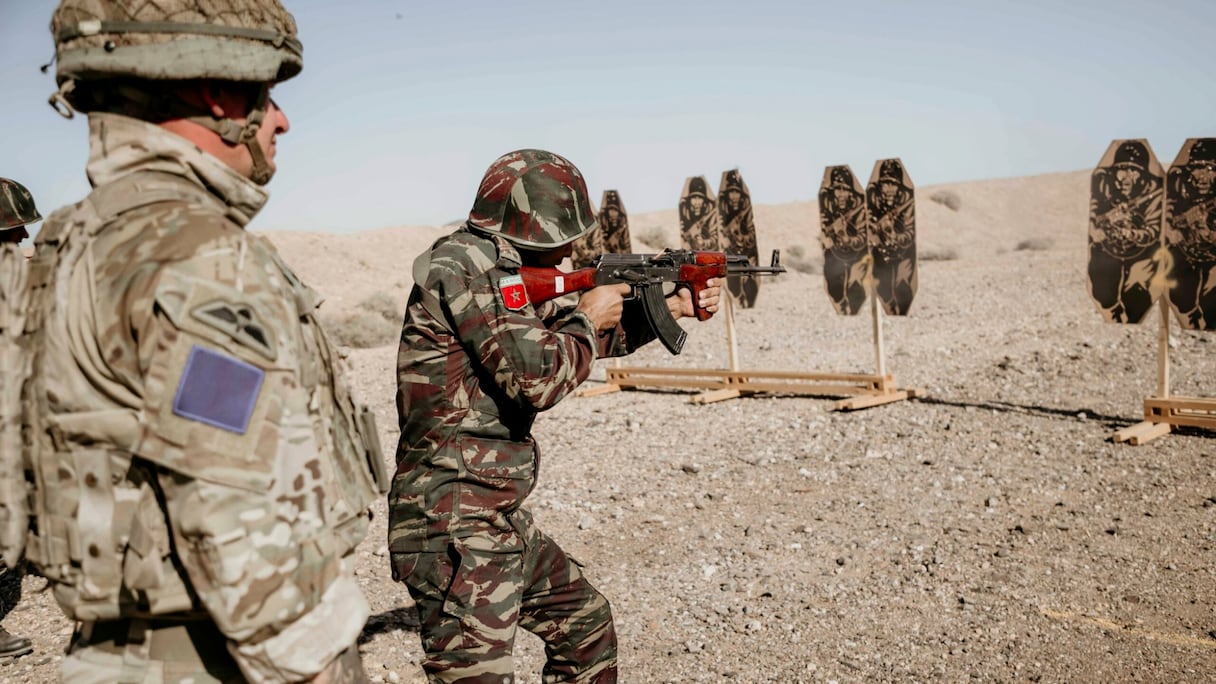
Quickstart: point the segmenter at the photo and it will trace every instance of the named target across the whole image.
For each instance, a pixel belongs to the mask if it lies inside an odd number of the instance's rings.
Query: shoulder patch
[[[240,343],[255,350],[270,361],[275,361],[277,356],[276,345],[272,329],[264,324],[254,310],[246,305],[239,305],[221,300],[216,300],[197,307],[191,312],[194,318],[227,334]]]
[[[239,434],[244,434],[255,406],[265,374],[263,370],[245,362],[210,349],[194,345],[190,353],[177,388],[172,408],[176,415]]]
[[[502,277],[498,282],[498,289],[505,307],[509,310],[514,311],[518,311],[522,309],[529,303],[522,276],[515,274]]]

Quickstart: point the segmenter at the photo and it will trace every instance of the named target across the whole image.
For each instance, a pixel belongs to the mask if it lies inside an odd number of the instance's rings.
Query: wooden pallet
[[[1158,395],[1146,398],[1144,402],[1144,420],[1114,433],[1112,440],[1117,443],[1126,442],[1131,445],[1138,446],[1170,433],[1175,425],[1216,430],[1216,399],[1197,397],[1173,396],[1170,391],[1169,334],[1171,324],[1169,301],[1162,296],[1157,303],[1159,310],[1158,359]]]
[[[690,403],[703,404],[764,392],[770,393],[821,396],[847,396],[836,404],[837,410],[856,410],[907,399],[918,395],[918,391],[910,388],[898,389],[893,375],[880,376],[864,374],[726,370],[662,369],[631,367],[606,368],[606,385],[581,391],[579,396],[594,396],[627,389],[682,389],[703,391],[689,399]]]
[[[1127,442],[1132,445],[1140,445],[1171,432],[1174,426],[1183,426],[1200,428],[1210,430],[1216,430],[1216,399],[1210,398],[1172,396],[1168,397],[1149,397],[1144,400],[1144,421],[1116,432],[1112,439],[1117,442]]]

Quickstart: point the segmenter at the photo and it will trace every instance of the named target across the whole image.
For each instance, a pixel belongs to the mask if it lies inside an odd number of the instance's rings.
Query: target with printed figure
[[[683,249],[721,251],[721,233],[716,199],[704,176],[695,176],[686,179],[679,203],[678,211],[682,245]]]
[[[1170,304],[1183,328],[1195,330],[1216,330],[1216,138],[1193,138],[1186,141],[1167,173],[1164,243],[1172,265],[1169,295]]]
[[[615,253],[626,254],[632,252],[627,212],[617,190],[605,190],[604,192],[598,219],[600,225],[599,230],[603,237],[603,252],[608,253]]]
[[[730,254],[746,256],[752,266],[759,266],[756,229],[750,192],[738,169],[724,171],[720,179],[718,202],[723,251]],[[759,280],[753,275],[727,277],[727,287],[742,309],[754,307],[759,289]]]
[[[573,242],[573,252],[570,258],[574,268],[584,268],[590,266],[597,257],[605,252],[604,245],[604,226],[601,220],[596,228]]]
[[[867,232],[873,263],[871,268],[876,295],[887,315],[900,316],[908,313],[917,289],[917,266],[914,193],[915,188],[900,159],[892,158],[876,161],[866,191]]]
[[[1164,295],[1164,278],[1159,278],[1164,212],[1164,173],[1149,144],[1143,139],[1113,140],[1092,174],[1088,239],[1089,254],[1088,273],[1090,293],[1107,322],[1135,324],[1142,321],[1156,300]]]
[[[818,197],[820,224],[820,242],[824,256],[824,278],[826,291],[837,313],[845,315],[855,315],[860,311],[866,300],[870,266],[865,193],[860,183],[848,165],[826,166]]]

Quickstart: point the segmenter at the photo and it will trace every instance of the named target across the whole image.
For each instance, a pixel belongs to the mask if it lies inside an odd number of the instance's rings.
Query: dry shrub
[[[1016,246],[1014,251],[1044,251],[1050,249],[1053,245],[1055,241],[1050,238],[1031,238],[1020,241]]]
[[[373,348],[395,343],[399,336],[399,325],[387,320],[380,314],[362,310],[342,315],[319,315],[320,321],[330,339],[337,345],[358,348]]]
[[[934,202],[942,205],[953,211],[958,211],[962,205],[961,199],[956,192],[949,190],[939,190],[930,195],[929,199]]]
[[[808,255],[806,248],[800,245],[793,245],[785,249],[782,254],[782,264],[793,271],[806,274],[819,274],[822,270],[822,266],[820,260],[813,255]]]
[[[403,320],[405,309],[405,301],[403,297],[398,297],[386,292],[377,292],[359,303],[358,308],[371,313],[377,314],[390,322],[398,324]]]
[[[670,232],[661,225],[653,224],[631,228],[632,235],[639,241],[650,247],[657,249],[670,248],[677,248],[681,245],[678,236],[673,241],[670,236]]]
[[[944,247],[929,246],[918,249],[917,258],[920,261],[950,261],[957,260],[959,256],[958,252],[954,248]]]

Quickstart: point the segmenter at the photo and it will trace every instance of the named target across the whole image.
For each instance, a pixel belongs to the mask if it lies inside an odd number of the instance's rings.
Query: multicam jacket
[[[228,648],[250,682],[294,681],[311,676],[355,642],[370,611],[353,577],[353,549],[366,534],[369,504],[378,490],[368,463],[378,450],[375,433],[356,409],[313,312],[320,298],[298,280],[267,241],[243,230],[267,198],[264,190],[184,139],[149,124],[117,115],[91,114],[88,174],[95,189],[85,200],[54,213],[40,231],[29,273],[29,311],[23,340],[32,354],[32,374],[21,395],[33,441],[29,455],[32,524],[25,552],[38,571],[50,579],[60,606],[70,618],[83,621],[179,616],[209,619],[229,638]]]
[[[526,299],[516,301],[520,254],[507,240],[461,228],[430,248],[430,273],[411,293],[399,346],[397,402],[401,433],[397,454],[397,467],[389,497],[389,549],[393,552],[439,551],[455,540],[471,548],[492,551],[514,551],[522,548],[510,520],[536,483],[539,452],[529,432],[537,413],[555,405],[586,379],[597,356],[621,356],[654,338],[639,307],[628,301],[620,327],[598,336],[590,319],[570,304],[551,301],[534,308]],[[440,302],[442,321],[429,312],[418,286],[427,288]]]

